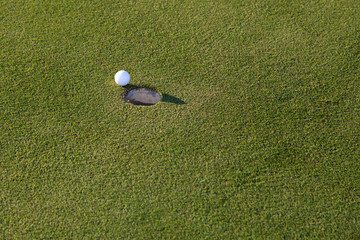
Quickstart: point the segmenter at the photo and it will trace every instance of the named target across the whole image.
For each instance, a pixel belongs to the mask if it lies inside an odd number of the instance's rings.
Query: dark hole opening
[[[138,89],[133,89],[128,92],[125,96],[124,98],[125,102],[127,102],[136,105],[149,106],[154,105],[162,100],[162,95],[158,92],[154,90],[147,88],[136,88]]]

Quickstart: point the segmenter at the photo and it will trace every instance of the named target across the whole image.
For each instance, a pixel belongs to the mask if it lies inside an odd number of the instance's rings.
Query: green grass
[[[2,0],[0,6],[0,239],[274,239],[291,238],[358,239],[360,235],[360,43],[360,3],[356,0],[322,1],[288,0],[261,0],[180,1],[120,0],[74,1]],[[121,96],[125,90],[114,83],[113,76],[121,68],[131,73],[131,83],[139,86],[146,85],[186,104],[163,102],[151,107],[138,107],[123,103]]]

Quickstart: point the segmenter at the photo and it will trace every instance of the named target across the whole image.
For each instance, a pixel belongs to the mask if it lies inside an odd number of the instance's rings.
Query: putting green
[[[359,0],[199,0],[86,0],[78,1],[0,0],[0,239],[296,239],[360,239],[360,136],[359,132],[360,112],[360,5]],[[124,103],[124,95],[134,87],[154,89],[163,95],[160,102],[150,107],[139,107]],[[114,82],[114,74],[124,68],[131,76],[131,83],[122,88]]]

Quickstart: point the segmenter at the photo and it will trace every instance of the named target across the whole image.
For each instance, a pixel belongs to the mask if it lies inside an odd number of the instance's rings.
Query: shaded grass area
[[[271,238],[356,238],[360,237],[359,224],[359,102],[360,7],[357,1],[189,1],[104,1],[33,1],[0,2],[0,123],[1,137],[0,222],[2,238],[178,238],[182,239]],[[126,90],[114,84],[113,75],[123,68],[131,74],[131,84],[151,87],[163,93],[164,101],[152,107],[137,107],[123,103],[122,97]]]

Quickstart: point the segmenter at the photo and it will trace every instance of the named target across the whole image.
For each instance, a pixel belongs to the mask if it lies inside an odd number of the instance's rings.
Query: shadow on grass
[[[166,102],[175,104],[179,105],[186,104],[186,102],[185,102],[179,98],[176,97],[165,93],[162,93],[162,98],[161,102]],[[147,88],[156,90],[153,87],[145,85],[135,85],[129,84],[123,87],[127,90],[125,91],[128,92],[134,89],[141,88]]]
[[[182,100],[174,96],[173,96],[166,94],[162,94],[162,100],[160,101],[165,102],[167,102],[176,104],[180,105],[185,104],[187,103]]]

